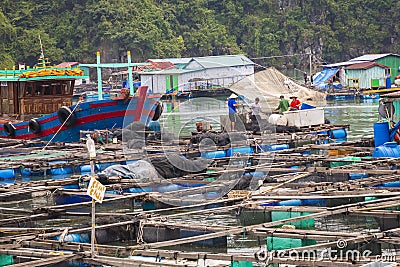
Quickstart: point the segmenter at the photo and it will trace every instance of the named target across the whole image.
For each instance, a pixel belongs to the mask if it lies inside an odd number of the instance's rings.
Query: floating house
[[[154,93],[159,93],[163,94],[175,91],[189,91],[196,89],[218,87],[226,87],[249,75],[254,74],[254,64],[250,59],[243,55],[226,55],[222,56],[194,57],[187,61],[187,59],[181,60],[176,60],[177,63],[176,68],[172,68],[160,70],[145,70],[137,72],[141,78],[141,84],[147,86]],[[174,59],[170,59],[172,63],[174,62]],[[151,60],[155,62],[158,60]]]
[[[375,62],[388,67],[388,75],[393,83],[393,80],[394,82],[396,75],[397,77],[400,73],[400,55],[396,54],[388,53],[384,54],[368,54],[358,57],[351,59],[350,62]]]
[[[387,66],[378,63],[374,61],[370,62],[366,62],[354,64],[346,67],[347,84],[348,88],[355,89],[364,89],[386,88],[390,88],[391,85],[390,80],[390,68]]]
[[[368,54],[354,58],[348,61],[331,64],[323,65],[323,69],[314,79],[313,86],[322,89],[328,89],[329,82],[333,82],[336,90],[337,89],[344,87],[359,89],[384,88],[390,88],[391,84],[400,73],[400,55],[388,53],[386,54]]]

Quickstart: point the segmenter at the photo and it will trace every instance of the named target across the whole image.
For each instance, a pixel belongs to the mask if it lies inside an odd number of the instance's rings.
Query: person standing
[[[236,116],[237,110],[236,112],[236,107],[240,105],[236,102],[237,97],[238,97],[237,95],[232,93],[229,98],[228,101],[228,107],[229,117],[231,124],[231,131],[234,131],[235,129],[235,123],[237,119],[237,114]]]
[[[251,120],[253,121],[257,121],[259,119],[260,115],[261,107],[259,103],[259,99],[257,96],[254,103],[250,105],[250,108],[252,112],[251,113]]]
[[[286,100],[282,94],[280,97],[280,101],[278,107],[274,110],[280,111],[280,113],[282,113],[288,110],[289,108],[289,101],[287,99]]]
[[[259,123],[261,116],[260,118],[261,107],[259,103],[259,98],[257,97],[256,96],[255,100],[256,101],[249,106],[251,110],[251,115],[250,117],[252,125],[253,133],[254,134],[255,134],[260,130]]]

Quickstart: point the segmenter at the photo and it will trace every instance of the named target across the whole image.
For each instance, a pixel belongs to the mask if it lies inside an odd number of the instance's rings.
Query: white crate
[[[324,113],[324,109],[322,108],[316,108],[312,109],[300,110],[294,111],[290,111],[284,112],[284,114],[288,121],[288,126],[293,126],[300,127],[316,125],[324,124],[325,120]]]

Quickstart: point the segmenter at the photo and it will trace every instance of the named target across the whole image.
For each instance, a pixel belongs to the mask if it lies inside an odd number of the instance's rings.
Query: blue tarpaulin
[[[318,76],[314,78],[313,83],[314,84],[319,85],[323,83],[324,83],[330,79],[336,74],[339,69],[340,68],[324,68],[318,75]]]

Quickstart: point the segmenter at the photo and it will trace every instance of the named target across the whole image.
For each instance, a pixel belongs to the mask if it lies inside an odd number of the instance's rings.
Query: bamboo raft
[[[400,243],[400,188],[376,186],[399,181],[398,159],[388,158],[371,158],[371,140],[328,144],[316,143],[327,137],[309,134],[295,140],[291,135],[276,135],[275,142],[297,142],[292,148],[279,151],[265,152],[214,159],[206,171],[199,172],[157,181],[162,184],[187,184],[192,186],[178,191],[126,193],[125,189],[152,187],[154,182],[144,182],[117,176],[102,178],[107,190],[104,202],[96,208],[96,254],[90,255],[91,245],[82,239],[90,234],[91,201],[85,198],[81,202],[57,204],[55,200],[60,197],[78,197],[86,195],[86,187],[79,186],[75,189],[67,189],[68,185],[84,185],[91,177],[75,172],[63,179],[55,180],[51,176],[38,180],[23,181],[16,177],[13,184],[7,184],[0,188],[0,255],[9,255],[13,257],[16,266],[49,266],[72,261],[84,264],[119,266],[204,266],[213,262],[226,266],[241,262],[288,264],[306,266],[360,266],[369,262],[364,258],[321,258],[315,257],[293,258],[291,253],[305,251],[319,251],[337,248],[339,241],[345,243],[348,250],[362,247],[381,255],[384,247],[390,247],[393,259],[397,256]],[[46,170],[50,168],[75,167],[90,164],[84,144],[51,144],[45,153],[41,151],[41,143],[32,141],[0,141],[1,153],[0,168],[29,168],[33,170]],[[217,186],[210,179],[229,173],[256,173],[263,173],[258,189],[235,188],[217,198],[206,201],[194,200],[184,206],[160,205],[158,209],[145,210],[142,203],[162,204],[164,200],[178,200],[183,191],[189,194],[199,194],[224,187],[224,182]],[[127,161],[141,159],[140,154],[124,154],[118,145],[109,144],[103,146],[96,159],[96,163],[123,163]],[[279,254],[264,259],[267,241],[284,239],[315,240],[312,244],[305,244],[301,247],[269,250]],[[333,225],[338,218],[356,218],[359,222],[373,219],[372,228],[348,225],[337,231]],[[170,150],[193,156],[200,154],[198,147],[179,141],[170,143]],[[244,242],[249,238],[254,241],[248,250],[231,251],[236,243]],[[219,224],[213,219],[221,216],[236,218],[239,223]],[[153,142],[146,147],[149,158],[160,156],[149,152],[159,150],[159,143]],[[325,205],[282,205],[297,202],[312,201],[316,202],[324,201]],[[251,163],[228,168],[229,163],[242,161]],[[361,179],[349,179],[349,174],[363,174]],[[308,228],[297,226],[311,221],[316,224]],[[248,140],[245,144],[255,144],[260,141],[255,137]],[[206,242],[215,248],[209,253],[204,246]],[[64,161],[56,164],[49,164],[55,161]],[[285,217],[275,216],[286,213]]]

